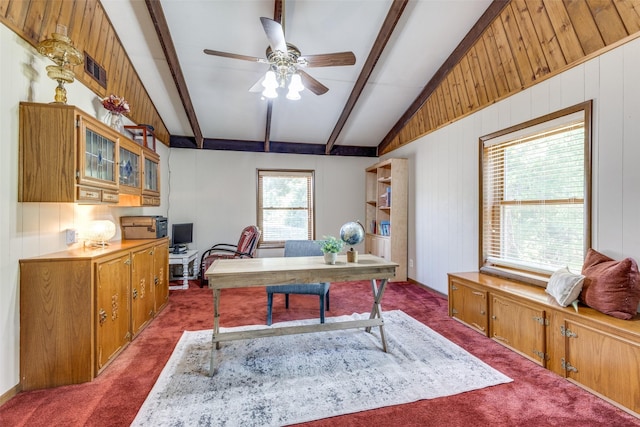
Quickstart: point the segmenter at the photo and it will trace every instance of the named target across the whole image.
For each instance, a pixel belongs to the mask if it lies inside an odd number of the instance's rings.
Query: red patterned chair
[[[242,231],[237,245],[221,243],[213,246],[204,252],[201,258],[200,267],[200,287],[203,287],[206,283],[205,273],[212,263],[217,259],[244,258],[253,258],[259,241],[261,232],[257,226],[247,226]]]

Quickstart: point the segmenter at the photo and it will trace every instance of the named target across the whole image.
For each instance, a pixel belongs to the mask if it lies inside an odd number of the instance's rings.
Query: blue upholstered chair
[[[277,293],[285,294],[285,308],[289,308],[289,294],[299,294],[318,295],[320,299],[320,322],[324,324],[325,318],[325,300],[326,302],[326,310],[329,310],[329,293],[330,283],[325,282],[321,283],[301,284],[293,284],[278,286],[267,286],[267,325],[272,325],[272,317],[273,295]],[[323,254],[320,248],[319,241],[311,240],[289,240],[285,242],[284,257],[317,256],[322,256]]]

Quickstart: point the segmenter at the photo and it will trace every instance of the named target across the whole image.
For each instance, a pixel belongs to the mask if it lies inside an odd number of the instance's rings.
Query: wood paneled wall
[[[136,123],[150,124],[154,126],[157,140],[169,145],[169,133],[135,70],[101,4],[98,0],[0,0],[0,21],[34,46],[54,33],[58,24],[66,26],[68,35],[79,52],[85,52],[107,71],[107,89],[100,86],[96,80],[84,71],[84,66],[77,66],[73,68],[76,78],[101,97],[113,94],[123,97],[128,101],[131,107],[129,118]]]
[[[640,36],[640,0],[511,0],[497,17],[442,79],[420,108],[395,135],[391,134],[379,145],[379,155],[387,153],[445,125],[550,77],[635,37]]]

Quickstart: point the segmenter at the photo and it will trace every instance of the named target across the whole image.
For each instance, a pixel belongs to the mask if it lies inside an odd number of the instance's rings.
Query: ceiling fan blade
[[[248,61],[268,64],[268,61],[265,59],[256,57],[225,52],[207,49],[204,49],[204,53],[210,55],[230,58],[234,59],[238,59]]]
[[[298,62],[300,66],[315,67],[342,66],[355,65],[356,59],[354,53],[349,51],[350,52],[341,52],[325,54],[309,55],[304,55],[298,58]]]
[[[317,80],[305,72],[301,70],[297,70],[297,72],[301,77],[304,86],[312,92],[317,95],[321,95],[327,92],[329,89]]]
[[[261,92],[264,90],[264,86],[262,84],[265,78],[264,73],[258,80],[249,90],[249,92],[256,93]]]
[[[269,18],[262,17],[260,18],[265,32],[269,41],[270,46],[273,52],[280,51],[286,54],[287,48],[283,29],[280,23]]]

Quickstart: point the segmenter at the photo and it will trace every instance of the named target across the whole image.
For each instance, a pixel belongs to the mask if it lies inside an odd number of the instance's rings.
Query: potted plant
[[[336,261],[337,255],[343,248],[344,242],[341,240],[333,236],[323,236],[325,240],[320,242],[321,249],[324,255],[325,262],[328,264],[334,265]]]

